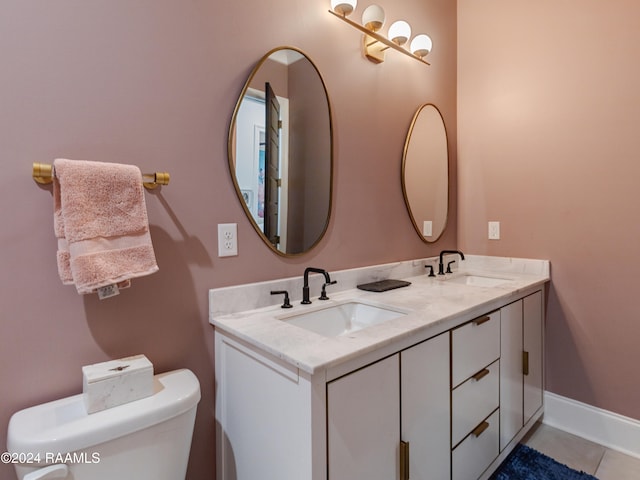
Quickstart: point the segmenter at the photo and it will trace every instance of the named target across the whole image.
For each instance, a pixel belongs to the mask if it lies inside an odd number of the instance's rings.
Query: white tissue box
[[[91,365],[82,367],[83,377],[83,396],[86,409],[89,414],[110,408],[153,395],[153,365],[143,354],[130,357]]]

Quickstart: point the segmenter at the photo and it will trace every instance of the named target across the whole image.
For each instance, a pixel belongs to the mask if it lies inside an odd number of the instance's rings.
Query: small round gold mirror
[[[408,133],[404,148],[402,168],[402,187],[407,208],[416,232],[424,242],[435,242],[442,234],[446,226],[448,211],[448,197],[449,181],[447,135],[445,125],[440,111],[433,104],[425,104],[420,107],[415,114]]]

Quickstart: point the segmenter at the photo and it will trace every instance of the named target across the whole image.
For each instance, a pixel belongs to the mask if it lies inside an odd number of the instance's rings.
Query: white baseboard
[[[597,443],[611,449],[615,450],[640,459],[640,421],[620,415],[545,391],[544,398],[545,404],[542,422],[548,425]]]

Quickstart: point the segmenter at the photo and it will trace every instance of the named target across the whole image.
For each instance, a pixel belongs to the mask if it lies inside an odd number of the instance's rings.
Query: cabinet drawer
[[[498,359],[500,355],[500,311],[495,311],[490,314],[480,317],[452,331],[452,387],[457,386],[480,370]]]
[[[479,371],[473,376],[453,390],[452,395],[452,446],[456,445],[499,406],[499,361],[496,361],[489,366]]]
[[[452,452],[452,480],[468,480],[477,479],[495,459],[498,455],[499,451],[498,439],[499,435],[499,427],[498,422],[499,416],[499,412],[497,409],[494,413],[478,426],[477,433],[472,433],[463,440]]]

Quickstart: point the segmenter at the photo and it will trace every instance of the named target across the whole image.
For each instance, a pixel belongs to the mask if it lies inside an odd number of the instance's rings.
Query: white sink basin
[[[387,307],[382,307],[355,301],[351,301],[303,313],[277,317],[283,321],[328,337],[336,337],[350,333],[406,315],[407,313]]]
[[[468,274],[463,274],[465,275],[455,277],[450,279],[445,280],[448,282],[467,285],[473,286],[484,287],[492,287],[500,285],[511,281],[511,279],[505,278],[488,276]]]

